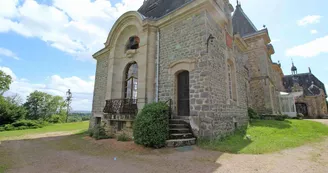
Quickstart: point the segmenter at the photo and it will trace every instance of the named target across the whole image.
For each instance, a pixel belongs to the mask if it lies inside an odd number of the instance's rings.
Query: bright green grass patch
[[[87,121],[83,121],[85,122],[68,123],[60,124],[55,124],[43,127],[44,128],[34,129],[21,130],[11,131],[6,131],[0,132],[0,141],[6,140],[21,139],[23,139],[25,135],[26,136],[32,135],[39,134],[54,132],[68,132],[73,131],[78,133],[84,131],[86,131],[88,128],[89,122]]]
[[[7,168],[6,166],[2,165],[0,165],[0,173],[4,173]]]
[[[216,150],[224,152],[237,153],[257,154],[268,153],[282,150],[283,149],[291,148],[300,146],[310,142],[316,142],[322,140],[324,136],[328,136],[328,126],[317,122],[302,120],[287,120],[283,121],[265,120],[256,120],[251,123],[246,131],[247,132],[238,132],[224,139],[208,140],[199,140],[198,145],[203,148]],[[246,138],[246,135],[249,136],[250,140]]]

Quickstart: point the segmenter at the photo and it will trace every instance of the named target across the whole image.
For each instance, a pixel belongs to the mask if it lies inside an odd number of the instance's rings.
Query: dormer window
[[[150,5],[148,6],[147,13],[151,11],[157,7],[158,5],[159,0],[152,0],[154,1],[150,1]]]
[[[129,37],[128,43],[126,45],[126,51],[129,50],[135,50],[139,48],[140,38],[137,36],[133,36]]]

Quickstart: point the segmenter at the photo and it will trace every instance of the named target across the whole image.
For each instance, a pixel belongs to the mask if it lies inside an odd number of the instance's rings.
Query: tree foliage
[[[10,97],[6,97],[0,96],[0,126],[6,124],[10,124],[14,122],[24,118],[27,112],[23,106],[19,105],[15,99],[15,98]]]
[[[11,76],[6,74],[2,71],[0,69],[0,95],[4,95],[2,94],[7,91],[8,89],[9,91],[9,87],[12,82],[12,80]]]
[[[51,118],[51,116],[55,114],[65,116],[66,106],[65,102],[62,97],[58,96],[53,96],[49,94],[43,92],[37,91],[35,91],[29,95],[25,104],[24,105],[28,112],[26,118],[29,119],[36,120],[38,119],[47,120]]]

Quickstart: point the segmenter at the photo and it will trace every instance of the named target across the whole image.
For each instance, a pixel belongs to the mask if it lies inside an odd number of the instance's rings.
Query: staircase
[[[173,119],[170,119],[169,122],[169,140],[166,141],[166,145],[169,147],[177,147],[193,145],[196,143],[196,139],[193,135],[191,128],[188,122],[190,120],[189,119],[182,117],[173,117]]]

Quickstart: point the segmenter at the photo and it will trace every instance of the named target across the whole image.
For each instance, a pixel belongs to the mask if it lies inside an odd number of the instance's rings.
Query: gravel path
[[[5,172],[14,173],[79,173],[77,172],[88,173],[92,172],[117,173],[131,172],[138,173],[164,172],[193,173],[263,173],[328,173],[328,139],[318,143],[306,145],[301,147],[282,151],[277,153],[261,155],[249,155],[243,154],[237,155],[204,150],[194,147],[190,147],[175,149],[168,149],[152,150],[137,146],[130,142],[123,143],[110,140],[95,141],[78,135],[73,136],[49,137],[45,138],[2,142],[0,146],[0,168],[6,168]],[[328,124],[328,120],[316,120]]]

